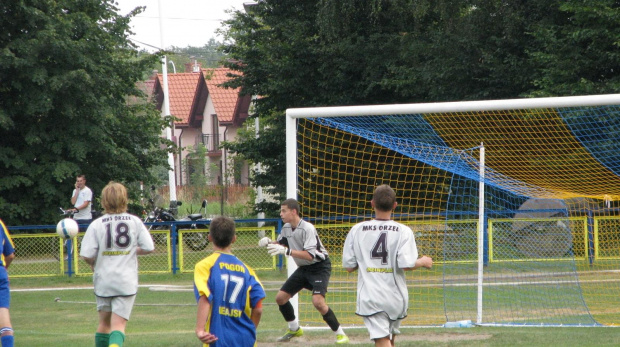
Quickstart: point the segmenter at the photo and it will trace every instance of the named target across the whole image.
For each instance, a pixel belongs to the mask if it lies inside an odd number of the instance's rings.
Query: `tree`
[[[283,181],[285,176],[284,113],[287,108],[322,106],[497,99],[542,95],[592,94],[617,91],[620,67],[618,36],[618,2],[613,0],[594,2],[551,0],[528,0],[512,2],[489,0],[452,1],[448,0],[313,0],[309,1],[263,0],[251,8],[250,13],[236,12],[233,18],[225,22],[225,52],[231,57],[226,66],[240,72],[228,85],[243,87],[246,93],[260,96],[255,103],[256,116],[261,120],[260,138],[248,137],[237,143],[224,145],[263,167],[264,173],[255,173],[254,183],[271,189],[276,198],[285,198]],[[278,205],[264,205],[258,208],[277,211]]]
[[[153,104],[144,102],[144,96],[136,84],[158,59],[158,55],[140,55],[128,38],[130,18],[144,10],[139,7],[126,16],[119,15],[113,1],[79,1],[7,0],[0,4],[0,155],[0,208],[3,212],[2,217],[8,224],[38,224],[56,222],[58,205],[67,207],[76,174],[86,174],[88,184],[96,195],[109,180],[121,181],[130,186],[139,181],[150,182],[154,179],[148,169],[157,165],[166,165],[166,152],[171,144],[159,138],[168,119],[162,119]]]
[[[222,43],[217,41],[212,37],[208,42],[208,43],[201,47],[191,47],[189,46],[185,48],[176,47],[172,47],[171,50],[174,53],[168,58],[174,61],[177,66],[178,72],[183,72],[184,64],[189,63],[193,63],[195,60],[201,64],[202,68],[215,68],[220,66],[222,59],[226,57],[220,49]]]
[[[536,88],[529,93],[534,96],[575,95],[617,93],[620,88],[620,19],[620,2],[616,0],[604,0],[588,2],[570,0],[561,2],[558,7],[558,14],[538,23],[531,32],[538,49],[531,51],[530,55],[535,64],[537,73],[533,81]]]

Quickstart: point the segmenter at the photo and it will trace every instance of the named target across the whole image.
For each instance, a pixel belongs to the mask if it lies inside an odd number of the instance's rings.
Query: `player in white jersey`
[[[288,325],[288,329],[285,335],[279,338],[277,342],[287,342],[296,337],[302,336],[303,332],[294,313],[294,309],[290,301],[292,297],[304,288],[312,291],[312,303],[322,316],[324,320],[336,335],[336,344],[345,344],[349,342],[349,338],[345,333],[331,308],[327,304],[325,298],[331,273],[331,262],[315,228],[312,224],[302,219],[299,214],[299,203],[294,199],[287,199],[281,205],[280,215],[284,225],[278,238],[274,244],[267,236],[259,240],[259,246],[267,247],[270,255],[284,255],[292,257],[298,267],[282,286],[276,297],[276,301],[283,316]]]
[[[121,183],[111,182],[103,188],[101,204],[105,210],[105,214],[91,223],[82,239],[80,255],[93,269],[93,279],[99,317],[99,323],[95,336],[95,347],[112,346],[122,347],[125,337],[125,327],[130,317],[138,287],[138,266],[137,255],[147,254],[155,250],[152,238],[145,226],[137,216],[127,213],[128,198],[126,189]]]
[[[364,317],[364,322],[370,334],[370,339],[375,341],[375,346],[394,346],[394,335],[399,333],[398,329],[400,325],[401,320],[407,316],[408,302],[408,292],[405,275],[405,270],[411,270],[421,267],[432,268],[432,258],[425,256],[418,258],[418,252],[413,232],[409,227],[391,220],[392,211],[397,205],[395,191],[387,185],[381,185],[375,190],[371,204],[375,211],[375,219],[356,224],[348,233],[343,249],[342,266],[349,272],[358,271],[356,314]]]

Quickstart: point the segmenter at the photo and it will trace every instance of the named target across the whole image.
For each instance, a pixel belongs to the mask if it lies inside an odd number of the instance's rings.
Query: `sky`
[[[136,34],[129,37],[137,46],[153,52],[162,47],[162,37],[160,27],[160,16],[159,3],[162,4],[163,36],[165,48],[173,46],[184,48],[188,46],[197,47],[202,47],[212,38],[221,41],[223,37],[216,35],[216,30],[221,27],[221,21],[230,18],[230,14],[224,12],[228,9],[243,10],[243,4],[252,0],[116,0],[120,14],[125,15],[138,6],[146,6],[146,11],[133,18],[131,23],[132,31]]]

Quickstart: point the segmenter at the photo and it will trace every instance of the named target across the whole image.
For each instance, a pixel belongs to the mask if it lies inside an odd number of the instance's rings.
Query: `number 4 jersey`
[[[344,245],[342,263],[344,268],[358,268],[357,302],[356,313],[361,316],[369,316],[381,312],[387,313],[390,319],[394,320],[406,317],[408,306],[408,296],[404,268],[413,268],[418,257],[418,253],[414,236],[412,231],[409,227],[391,220],[372,220],[356,224],[349,232]]]
[[[137,246],[146,251],[154,250],[154,246],[152,238],[142,221],[138,217],[128,213],[107,214],[93,221],[89,226],[81,242],[80,256],[96,259],[93,277],[94,286],[96,295],[102,297],[123,296],[136,294],[138,287],[138,271]]]

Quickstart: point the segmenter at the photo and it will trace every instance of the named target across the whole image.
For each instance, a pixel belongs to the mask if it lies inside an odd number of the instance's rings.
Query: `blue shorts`
[[[8,274],[4,266],[0,266],[0,308],[9,308],[10,304],[10,294],[9,281]]]

